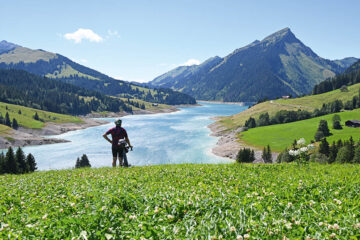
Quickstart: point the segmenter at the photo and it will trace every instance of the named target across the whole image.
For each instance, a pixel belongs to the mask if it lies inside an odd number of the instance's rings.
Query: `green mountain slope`
[[[34,50],[3,41],[0,44],[0,68],[5,69],[20,69],[32,73],[68,83],[91,90],[99,91],[104,94],[120,97],[136,98],[150,102],[163,103],[172,105],[177,104],[192,104],[196,103],[195,99],[183,93],[178,93],[168,89],[151,89],[143,87],[124,81],[114,79],[97,71],[79,64],[62,55],[49,52],[40,49]]]
[[[240,113],[227,117],[223,117],[220,121],[220,123],[230,129],[239,127],[244,125],[245,121],[250,117],[257,118],[263,113],[269,112],[270,117],[280,110],[287,110],[292,111],[302,110],[313,111],[317,108],[320,109],[324,103],[329,103],[338,100],[345,102],[353,99],[353,97],[359,95],[360,88],[360,84],[356,84],[348,87],[349,92],[342,92],[338,89],[333,91],[321,94],[316,95],[312,95],[299,98],[289,99],[281,99],[268,101],[257,104],[246,110]]]
[[[132,112],[132,109],[128,106],[122,100],[76,86],[51,79],[46,78],[20,70],[11,69],[11,70],[0,69],[0,101],[3,102],[21,105],[48,111],[76,115],[81,115],[90,113],[94,111],[104,111],[119,112],[121,111]]]
[[[242,48],[236,50],[224,58],[219,58],[215,64],[205,68],[202,65],[187,67],[178,75],[179,68],[175,69],[175,73],[171,71],[149,82],[155,86],[165,86],[191,95],[198,99],[207,100],[238,101],[256,101],[265,97],[271,98],[275,98],[282,95],[299,95],[310,92],[315,84],[344,71],[344,70],[357,59],[351,58],[341,61],[331,61],[320,57],[313,52],[310,48],[306,46],[291,32],[289,28],[285,28],[267,37],[261,41],[256,41]]]

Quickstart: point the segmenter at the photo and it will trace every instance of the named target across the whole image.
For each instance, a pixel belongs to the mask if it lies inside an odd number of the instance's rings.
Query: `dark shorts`
[[[122,159],[123,157],[123,155],[124,147],[118,146],[112,146],[112,151],[113,157],[118,157]]]

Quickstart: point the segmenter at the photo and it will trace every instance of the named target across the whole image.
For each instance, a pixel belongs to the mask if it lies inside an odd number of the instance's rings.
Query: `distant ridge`
[[[326,79],[342,72],[357,60],[356,58],[346,58],[342,60],[331,61],[320,57],[298,39],[296,37],[289,28],[285,28],[266,37],[262,41],[257,40],[246,46],[237,49],[223,58],[219,57],[210,58],[202,64],[191,66],[181,66],[164,74],[159,76],[149,83],[153,86],[160,87],[167,87],[192,95],[197,99],[206,100],[231,101],[256,101],[263,98],[275,98],[284,95],[299,95],[310,93],[314,85]]]
[[[196,103],[194,98],[186,94],[174,91],[170,89],[154,90],[150,90],[149,88],[125,81],[115,79],[100,72],[77,63],[62,55],[50,52],[40,49],[35,50],[4,41],[0,41],[0,69],[20,69],[38,75],[68,83],[91,90],[118,97],[135,98],[150,102],[169,104],[171,105],[178,104],[192,104]]]

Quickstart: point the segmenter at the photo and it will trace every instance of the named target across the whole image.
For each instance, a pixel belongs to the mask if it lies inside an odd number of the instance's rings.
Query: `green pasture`
[[[0,176],[0,239],[327,239],[331,236],[337,239],[359,239],[360,235],[360,165],[320,165],[312,163],[306,166],[299,166],[295,164],[266,164],[174,165],[152,166],[148,167],[85,169],[38,172],[32,174]]]
[[[323,103],[327,103],[332,102],[336,100],[340,100],[344,102],[351,100],[355,96],[359,95],[360,84],[356,84],[348,87],[349,92],[342,92],[338,89],[333,91],[317,95],[305,96],[305,97],[290,99],[281,99],[269,101],[264,102],[256,105],[240,113],[230,116],[221,118],[220,123],[227,128],[230,129],[236,128],[245,124],[245,121],[252,117],[257,119],[262,113],[268,112],[271,117],[277,112],[281,110],[296,111],[300,109],[305,110],[312,112],[316,108],[322,108]]]
[[[61,114],[44,111],[17,105],[0,102],[0,112],[5,119],[6,112],[8,112],[10,117],[11,122],[15,118],[20,126],[28,128],[42,128],[46,122],[65,123],[71,122],[72,123],[81,123],[83,122],[80,118],[68,115]],[[36,121],[33,117],[37,111],[38,115],[43,121]],[[0,126],[0,135],[2,132]],[[21,114],[18,112],[21,111]]]
[[[309,144],[311,140],[314,140],[314,136],[317,130],[320,120],[324,119],[327,120],[330,132],[334,135],[327,137],[328,142],[336,141],[340,139],[347,140],[352,136],[356,140],[360,140],[360,128],[355,128],[345,127],[345,121],[350,120],[360,120],[360,109],[355,109],[357,110],[335,113],[341,116],[341,124],[344,128],[341,130],[332,129],[332,118],[334,114],[331,114],[315,118],[290,123],[273,125],[254,128],[244,132],[239,133],[238,138],[239,136],[240,141],[248,145],[262,148],[269,144],[274,151],[281,151],[292,144],[295,138],[296,139],[304,138]]]
[[[147,102],[143,100],[137,99],[130,99],[131,101],[136,102],[140,104],[144,104],[145,106],[145,110],[150,110],[150,111],[154,110],[158,110],[172,108],[172,106],[164,104],[157,104],[157,106],[154,106],[153,103]],[[129,106],[132,107],[133,110],[141,110],[141,109],[127,103],[127,98],[119,98],[122,100]]]

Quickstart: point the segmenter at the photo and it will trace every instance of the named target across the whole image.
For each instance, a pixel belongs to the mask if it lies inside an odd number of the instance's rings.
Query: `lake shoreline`
[[[211,132],[210,136],[219,138],[216,144],[212,149],[212,153],[217,156],[222,157],[229,158],[236,161],[237,154],[240,149],[245,148],[249,148],[255,151],[255,161],[252,163],[264,163],[262,157],[262,151],[254,147],[245,145],[239,142],[237,135],[242,132],[247,130],[245,127],[240,127],[234,130],[230,130],[225,127],[218,122],[219,118],[217,117],[212,118],[215,122],[207,126]],[[275,161],[279,153],[272,152],[273,161]]]
[[[46,123],[44,128],[38,129],[34,129],[19,127],[18,130],[11,129],[6,136],[0,136],[0,149],[6,149],[11,146],[12,147],[38,146],[39,145],[60,143],[69,142],[68,140],[57,138],[50,138],[46,136],[60,135],[67,132],[84,129],[101,125],[108,124],[109,122],[96,118],[118,118],[126,116],[132,114],[124,112],[115,113],[113,112],[105,114],[89,114],[85,116],[80,117],[83,121],[83,123],[54,123],[50,122]],[[162,113],[170,113],[180,111],[179,107],[187,107],[200,106],[197,104],[195,105],[181,105],[171,106],[170,108],[154,110],[139,110],[133,111],[133,115],[157,114]]]

